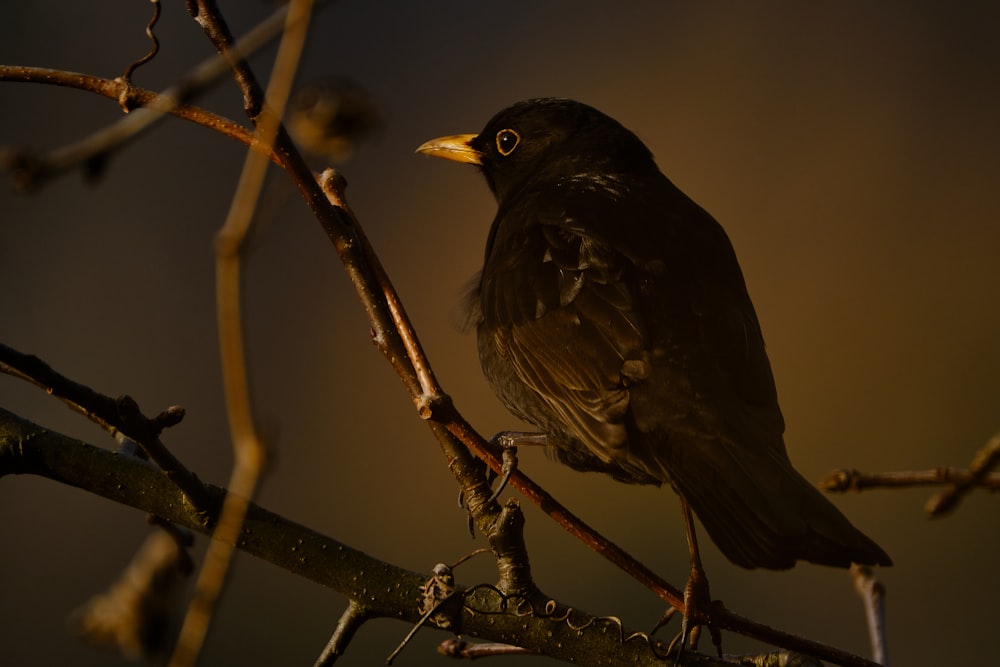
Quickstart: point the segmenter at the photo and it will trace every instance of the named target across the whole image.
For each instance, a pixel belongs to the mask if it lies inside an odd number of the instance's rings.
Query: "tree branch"
[[[185,414],[183,408],[176,406],[169,408],[152,419],[145,417],[136,402],[126,394],[114,400],[58,373],[38,357],[25,354],[0,343],[0,371],[27,381],[64,401],[70,408],[82,414],[104,428],[114,437],[121,434],[141,446],[150,459],[157,464],[167,477],[180,488],[195,509],[202,509],[207,501],[203,495],[203,484],[160,442],[159,435],[163,429],[179,423]]]
[[[249,146],[255,145],[250,131],[236,122],[202,108],[181,103],[179,97],[169,91],[162,94],[130,86],[119,79],[109,79],[80,73],[34,67],[0,65],[0,81],[11,81],[49,84],[84,90],[117,101],[126,93],[133,102],[144,107],[134,111],[127,117],[69,146],[56,149],[44,154],[37,154],[22,148],[4,148],[0,153],[0,166],[11,173],[14,186],[23,191],[33,191],[46,181],[83,165],[91,170],[113,150],[133,140],[168,114],[196,123]]]
[[[964,496],[977,487],[994,492],[1000,490],[1000,473],[990,472],[1000,464],[1000,432],[991,438],[975,455],[968,469],[944,467],[921,471],[900,471],[880,473],[865,473],[852,469],[836,470],[820,483],[820,488],[830,492],[859,491],[882,488],[898,488],[946,485],[952,487],[933,496],[925,504],[925,511],[929,517],[943,516],[954,509]]]
[[[212,535],[226,490],[210,485],[204,486],[209,502],[205,518],[192,510],[175,486],[154,467],[138,458],[120,455],[46,429],[0,408],[0,479],[7,474],[33,474],[52,479],[160,517],[203,534]],[[461,605],[447,621],[453,631],[491,641],[517,644],[528,650],[580,664],[625,664],[662,666],[666,645],[642,633],[626,629],[616,617],[595,617],[536,593],[529,598],[505,596],[490,585],[461,590]],[[415,624],[423,615],[418,605],[429,576],[388,564],[249,502],[245,522],[236,546],[249,554],[343,594],[359,606],[365,618],[393,618]],[[685,652],[680,665],[720,666],[727,664],[693,652]]]

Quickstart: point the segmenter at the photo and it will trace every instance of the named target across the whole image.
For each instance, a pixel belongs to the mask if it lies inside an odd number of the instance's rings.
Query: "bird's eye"
[[[496,134],[496,145],[501,155],[508,156],[516,148],[520,141],[520,137],[514,130],[508,129],[503,129]]]

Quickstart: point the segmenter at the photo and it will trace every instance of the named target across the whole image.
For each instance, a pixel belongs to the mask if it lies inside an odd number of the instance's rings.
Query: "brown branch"
[[[243,59],[269,43],[281,34],[288,11],[287,5],[277,10],[227,49],[225,53],[207,59],[195,67],[176,85],[160,93],[134,87],[126,76],[110,79],[72,72],[42,68],[0,65],[0,81],[9,81],[50,84],[88,91],[117,101],[129,115],[113,124],[73,144],[39,155],[17,148],[8,148],[0,152],[0,166],[12,172],[15,187],[27,191],[38,187],[45,181],[82,165],[94,172],[112,151],[126,145],[162,120],[166,114],[177,116],[218,132],[259,150],[265,150],[256,142],[254,134],[238,123],[201,108],[187,105],[187,101],[216,83],[230,70],[230,59]]]
[[[861,598],[865,608],[865,613],[869,631],[873,660],[880,665],[888,665],[887,644],[885,638],[885,604],[884,600],[886,592],[884,585],[875,577],[871,567],[862,565],[852,564],[850,571],[854,582],[855,588]]]
[[[234,38],[214,0],[187,0],[188,13],[195,20],[218,51],[226,60],[232,70],[234,78],[243,93],[244,101],[244,113],[255,123],[263,107],[264,99],[264,92],[243,55],[232,52]]]
[[[315,663],[313,667],[327,667],[335,662],[339,656],[343,655],[348,645],[357,631],[369,618],[365,608],[354,600],[350,600],[348,605],[341,617],[328,643]]]
[[[964,496],[977,486],[986,486],[985,481],[992,479],[996,482],[996,486],[987,487],[993,490],[1000,487],[1000,475],[990,473],[1000,462],[1000,432],[992,437],[982,449],[977,452],[970,464],[967,478],[954,482],[952,488],[942,492],[932,497],[925,506],[925,510],[930,516],[935,517],[943,516],[954,509]]]
[[[190,471],[164,446],[159,437],[163,430],[180,422],[184,415],[184,409],[176,405],[151,418],[145,417],[135,400],[126,395],[113,399],[62,375],[36,356],[25,354],[0,343],[0,371],[25,380],[62,400],[70,408],[98,424],[116,438],[121,434],[138,444],[149,457],[184,494],[193,507],[202,509],[206,501],[202,482]]]
[[[169,114],[195,123],[250,146],[255,145],[250,131],[231,120],[201,108],[180,103],[177,97],[129,86],[118,79],[109,79],[78,73],[43,68],[0,65],[0,81],[11,81],[57,85],[91,92],[116,101],[127,95],[133,104],[144,106],[125,118],[73,144],[40,155],[21,148],[4,148],[0,153],[0,167],[11,172],[14,186],[23,191],[31,191],[51,179],[82,165],[91,168],[113,150],[126,145],[163,118],[163,114]]]
[[[863,491],[877,489],[910,488],[915,487],[969,484],[973,479],[973,474],[966,469],[942,467],[923,471],[898,471],[878,473],[866,473],[853,469],[842,469],[833,471],[828,477],[820,482],[819,487],[829,492]],[[1000,491],[1000,473],[983,474],[971,485],[991,491]]]
[[[976,453],[968,469],[944,467],[920,471],[899,471],[879,473],[865,473],[852,469],[836,470],[820,483],[820,488],[830,492],[862,491],[871,489],[900,488],[947,485],[953,487],[930,498],[925,506],[925,512],[932,517],[942,516],[955,508],[962,498],[977,487],[993,492],[1000,490],[1000,473],[990,472],[1000,464],[1000,433],[992,437],[983,448]]]
[[[471,643],[460,639],[452,638],[446,640],[439,645],[437,650],[441,655],[454,658],[472,660],[488,657],[531,654],[526,649],[508,644],[496,643]]]
[[[181,492],[154,467],[137,458],[119,455],[36,425],[0,408],[0,480],[7,474],[33,474],[52,479],[156,516],[206,535],[212,535],[226,490],[206,484],[209,501],[205,519],[182,501]],[[454,615],[432,623],[437,627],[443,623],[464,635],[495,642],[518,642],[527,650],[583,665],[629,664],[662,667],[666,644],[624,627],[617,618],[593,616],[542,596],[530,601],[500,595],[493,587],[481,586],[460,590],[462,604],[456,607]],[[418,601],[430,577],[379,560],[249,502],[244,526],[235,546],[253,556],[343,594],[358,605],[366,618],[391,618],[415,624],[422,616]],[[679,664],[706,667],[722,667],[727,664],[693,652],[685,652]]]

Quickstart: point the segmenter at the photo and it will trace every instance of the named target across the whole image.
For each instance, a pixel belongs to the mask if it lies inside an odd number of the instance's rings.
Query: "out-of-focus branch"
[[[954,483],[951,489],[942,492],[932,497],[925,506],[925,511],[931,516],[941,516],[953,510],[965,495],[978,486],[984,486],[985,481],[992,478],[996,485],[993,489],[1000,488],[1000,475],[990,473],[1000,462],[1000,432],[992,437],[982,449],[977,452],[969,466],[968,477]]]
[[[111,152],[129,143],[159,122],[168,114],[177,116],[214,130],[259,150],[268,150],[256,141],[256,135],[238,123],[203,109],[187,105],[187,101],[214,85],[229,72],[233,61],[240,62],[279,36],[286,22],[289,5],[284,5],[221,53],[205,60],[197,66],[176,85],[159,93],[135,87],[126,76],[110,79],[72,72],[42,68],[0,65],[0,81],[30,82],[71,87],[95,93],[119,102],[129,115],[73,144],[40,155],[18,148],[7,148],[0,152],[0,166],[12,172],[15,186],[23,190],[32,190],[50,179],[83,165],[91,174],[99,170]]]
[[[870,640],[873,660],[881,665],[888,665],[887,644],[885,634],[885,587],[875,576],[871,567],[862,565],[852,564],[850,571],[856,590],[864,605]]]
[[[39,187],[47,181],[68,171],[82,166],[90,171],[96,170],[109,153],[129,143],[168,114],[193,122],[250,146],[254,145],[252,133],[238,123],[202,108],[184,104],[168,91],[164,94],[129,86],[119,79],[108,79],[85,74],[44,68],[0,65],[0,81],[39,83],[73,88],[97,94],[116,101],[126,94],[135,104],[144,106],[121,120],[71,145],[55,149],[45,154],[38,154],[24,148],[6,147],[0,150],[0,167],[11,172],[13,185],[23,191],[30,191]]]
[[[942,467],[920,471],[899,471],[875,473],[867,473],[853,469],[844,469],[836,470],[818,484],[824,490],[830,492],[864,491],[868,490],[970,484],[974,476],[968,469]],[[990,491],[1000,490],[1000,473],[991,473],[978,478],[970,487],[978,487]]]
[[[228,574],[233,552],[251,500],[255,495],[265,463],[265,449],[255,428],[244,342],[242,310],[242,254],[266,174],[269,160],[305,42],[309,18],[312,11],[312,0],[291,0],[284,29],[263,111],[254,118],[258,143],[265,148],[262,152],[252,150],[248,152],[227,218],[216,239],[216,285],[217,317],[222,366],[222,378],[235,462],[222,512],[197,582],[195,592],[169,664],[173,667],[189,667],[195,663],[208,631],[213,613]]]
[[[822,489],[832,492],[861,491],[872,489],[900,488],[947,485],[953,487],[930,498],[924,508],[930,517],[940,517],[953,510],[964,496],[977,487],[994,492],[1000,490],[1000,473],[990,472],[1000,464],[1000,433],[992,437],[982,449],[977,452],[968,469],[943,467],[920,471],[902,471],[878,473],[865,473],[851,469],[836,470],[819,484]]]

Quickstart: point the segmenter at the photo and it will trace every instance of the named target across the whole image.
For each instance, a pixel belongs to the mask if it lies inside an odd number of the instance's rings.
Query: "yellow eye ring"
[[[497,133],[496,138],[497,149],[502,156],[507,156],[511,154],[518,145],[520,141],[520,137],[518,133],[511,129],[503,129]]]

